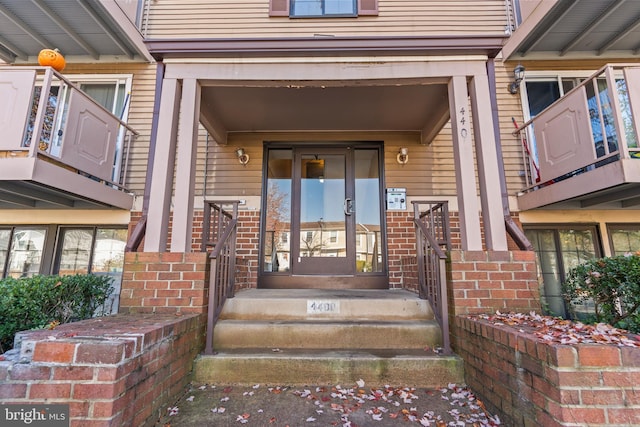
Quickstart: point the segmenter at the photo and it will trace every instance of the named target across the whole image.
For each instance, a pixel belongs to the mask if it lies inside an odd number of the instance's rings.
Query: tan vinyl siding
[[[525,179],[521,172],[524,168],[521,140],[512,134],[515,129],[513,124],[512,117],[514,117],[519,126],[523,124],[522,106],[520,93],[513,95],[508,91],[508,85],[513,81],[513,69],[516,64],[505,67],[496,61],[496,87],[499,115],[500,138],[507,186],[507,191],[509,195],[515,195],[525,187]]]
[[[138,132],[139,136],[135,139],[129,156],[128,171],[125,181],[126,187],[138,196],[142,196],[144,189],[144,183],[148,162],[148,157],[154,98],[156,66],[149,64],[129,64],[125,63],[109,64],[68,64],[64,71],[67,77],[73,74],[129,74],[133,76],[128,118],[127,123]]]
[[[210,143],[207,171],[207,197],[219,197],[240,198],[254,196],[260,196],[262,181],[263,141],[364,141],[384,141],[385,182],[387,187],[405,187],[410,197],[443,196],[455,196],[455,175],[449,125],[447,126],[430,146],[419,144],[419,135],[415,133],[390,133],[334,134],[241,134],[232,136],[228,146],[221,146],[215,143]],[[250,161],[245,167],[239,163],[233,151],[241,146],[250,156]],[[396,162],[396,155],[400,147],[408,147],[410,161],[405,165],[401,165]],[[204,172],[201,168],[197,175],[201,177]]]
[[[160,2],[152,2],[148,24],[144,30],[148,38],[228,38],[311,37],[318,34],[342,36],[465,35],[484,35],[499,36],[504,35],[507,24],[505,0],[412,0],[379,0],[379,16],[363,16],[351,18],[323,18],[291,19],[287,17],[269,17],[269,0],[240,1],[220,0],[165,0]]]

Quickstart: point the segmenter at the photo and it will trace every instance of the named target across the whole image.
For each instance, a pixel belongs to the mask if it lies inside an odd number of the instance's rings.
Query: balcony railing
[[[47,161],[114,188],[124,190],[126,173],[131,143],[137,132],[120,119],[96,102],[66,78],[49,67],[7,67],[0,70],[0,124],[3,136],[0,140],[0,152],[4,158],[13,157],[19,158],[30,157]]]
[[[517,129],[515,133],[522,141],[526,186],[524,193],[535,191],[625,159],[639,159],[636,167],[640,167],[640,150],[638,134],[640,127],[640,66],[636,64],[608,64],[566,94],[535,117]],[[612,186],[626,183],[611,181]]]

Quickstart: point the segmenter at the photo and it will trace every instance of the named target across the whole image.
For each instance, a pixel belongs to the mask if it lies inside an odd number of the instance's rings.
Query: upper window
[[[290,15],[293,17],[305,17],[328,16],[355,16],[357,13],[356,0],[292,0]]]
[[[378,15],[378,0],[270,0],[270,7],[269,12],[270,16],[297,17],[352,17],[364,15]]]

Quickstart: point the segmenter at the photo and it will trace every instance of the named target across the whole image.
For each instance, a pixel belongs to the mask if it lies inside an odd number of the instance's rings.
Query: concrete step
[[[350,385],[361,379],[365,380],[368,387],[389,385],[398,386],[437,388],[445,386],[449,383],[464,383],[463,364],[461,359],[454,355],[448,356],[431,354],[427,351],[360,350],[356,351],[318,351],[284,350],[277,352],[253,350],[223,351],[217,354],[200,356],[196,359],[194,367],[194,381],[198,383],[232,384],[311,385],[339,384]]]
[[[388,320],[429,320],[434,318],[430,304],[413,293],[405,290],[338,290],[304,289],[295,290],[287,289],[250,289],[239,291],[235,297],[227,300],[220,316],[221,320],[227,319],[286,320],[296,319],[365,320],[383,321]]]
[[[437,322],[430,320],[400,321],[338,321],[332,320],[280,321],[232,320],[219,320],[214,329],[214,349],[262,348],[269,349],[277,348],[302,349],[339,349],[344,350],[365,348],[388,349],[419,349],[442,346],[441,330]]]
[[[421,387],[440,387],[449,383],[463,381],[463,364],[457,356],[443,356],[432,351],[442,343],[441,329],[435,320],[429,303],[412,293],[402,290],[266,290],[252,289],[238,292],[234,298],[227,300],[214,330],[214,349],[217,354],[200,356],[195,362],[194,381],[201,383],[232,384],[269,384],[314,385],[344,383],[351,384],[362,378],[370,385],[383,385],[388,384]]]

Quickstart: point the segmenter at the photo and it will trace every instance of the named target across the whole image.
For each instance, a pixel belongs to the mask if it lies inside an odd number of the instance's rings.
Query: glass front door
[[[354,146],[272,148],[267,151],[267,172],[262,239],[260,285],[266,287],[337,287],[378,288],[387,286],[384,241],[381,236],[383,228],[381,198],[380,147]],[[326,276],[320,281],[319,276]]]

